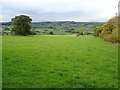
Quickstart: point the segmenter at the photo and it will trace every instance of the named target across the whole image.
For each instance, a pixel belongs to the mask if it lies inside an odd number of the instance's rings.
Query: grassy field
[[[28,36],[24,37],[20,36],[3,36],[3,51],[2,49],[3,54],[2,59],[3,57],[3,88],[9,87],[10,88],[29,88],[27,87],[36,88],[54,88],[61,88],[59,87],[68,88],[108,88],[106,87],[113,88],[117,88],[118,86],[118,49],[117,44],[113,44],[106,42],[99,38],[96,38],[92,36],[78,36],[80,37],[72,36],[46,36],[43,35],[39,36]]]

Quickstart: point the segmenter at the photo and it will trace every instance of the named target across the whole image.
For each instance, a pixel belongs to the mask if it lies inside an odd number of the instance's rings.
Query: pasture
[[[2,55],[3,61],[2,59],[3,68],[2,66],[3,72],[2,80],[3,78],[3,85],[2,83],[3,88],[30,88],[28,87],[35,88],[117,88],[118,86],[118,49],[117,44],[113,44],[92,36],[78,36],[80,37],[65,35],[57,36],[53,36],[38,35],[34,36],[3,36],[2,49]]]

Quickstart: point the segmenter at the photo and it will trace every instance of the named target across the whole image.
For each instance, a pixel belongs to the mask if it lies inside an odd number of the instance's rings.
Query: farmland
[[[89,33],[93,33],[94,31],[95,26],[99,23],[97,22],[75,22],[65,21],[63,22],[32,22],[32,26],[31,24],[32,28],[31,31],[37,34],[38,35],[49,35],[49,32],[53,32],[54,35],[70,35],[72,34],[84,32],[85,34]],[[2,29],[6,36],[6,33],[11,31],[11,22],[5,22],[1,24],[3,25],[3,28]]]
[[[1,12],[0,25],[0,85],[0,89],[33,89],[35,88],[40,89],[65,89],[69,88],[74,89],[86,89],[84,90],[92,89],[90,90],[99,89],[111,89],[109,90],[119,89],[120,82],[119,67],[119,57],[120,35],[120,13],[118,12],[120,7],[120,0],[109,0],[109,2],[104,0],[42,0],[7,0],[1,0],[0,2],[2,6]]]
[[[3,54],[2,56],[3,60],[2,59],[3,65],[3,88],[30,88],[28,87],[35,88],[61,88],[59,87],[66,88],[117,88],[118,86],[118,49],[117,44],[113,44],[105,41],[99,38],[89,35],[79,36],[79,37],[68,35],[55,35],[51,36],[47,35],[36,35],[34,36],[3,36],[2,50]]]

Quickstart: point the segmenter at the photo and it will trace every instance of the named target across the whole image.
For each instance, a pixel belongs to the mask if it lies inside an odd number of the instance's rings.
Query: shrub
[[[80,35],[84,35],[84,31],[83,33],[81,30]]]
[[[3,30],[8,31],[10,31],[10,28],[6,27],[5,26]]]
[[[36,35],[36,32],[32,31],[30,31],[31,36],[32,35]]]
[[[53,32],[51,31],[48,33],[51,35],[53,35]]]
[[[116,16],[117,17],[114,17],[109,20],[105,23],[101,23],[98,25],[97,26],[95,29],[94,36],[103,38],[105,41],[109,41],[114,43],[119,42],[120,42],[120,35],[119,37],[120,32],[118,30],[120,26],[119,22],[120,24],[120,17]]]

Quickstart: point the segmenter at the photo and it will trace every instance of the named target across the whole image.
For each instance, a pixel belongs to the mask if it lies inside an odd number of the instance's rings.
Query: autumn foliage
[[[108,41],[112,42],[113,43],[117,43],[118,42],[119,44],[120,40],[120,35],[119,37],[120,31],[119,32],[120,26],[120,17],[116,16],[117,17],[114,17],[109,20],[105,23],[100,23],[96,26],[94,36],[99,37],[100,37],[105,40]]]

